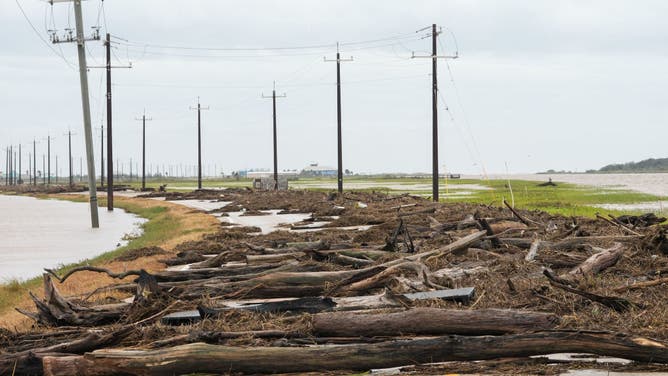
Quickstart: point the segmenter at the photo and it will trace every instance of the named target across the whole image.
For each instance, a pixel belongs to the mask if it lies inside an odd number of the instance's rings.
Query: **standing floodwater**
[[[100,211],[100,229],[90,229],[90,218],[88,204],[57,200],[42,200],[30,197],[0,195],[0,284],[14,278],[25,279],[40,275],[43,269],[80,261],[115,249],[127,234],[139,234],[140,226],[145,220],[117,208],[114,212]]]

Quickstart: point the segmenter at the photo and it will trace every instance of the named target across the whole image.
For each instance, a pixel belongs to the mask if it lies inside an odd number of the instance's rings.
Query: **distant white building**
[[[273,178],[273,171],[267,170],[260,170],[262,171],[255,170],[245,172],[245,177],[250,178]],[[283,171],[278,171],[279,180],[282,177],[286,178],[290,178],[297,177],[298,173],[293,170],[285,170]]]
[[[337,168],[330,167],[326,166],[320,166],[316,163],[314,163],[302,169],[300,175],[307,176],[325,176],[329,177],[333,176],[337,176],[338,171]]]

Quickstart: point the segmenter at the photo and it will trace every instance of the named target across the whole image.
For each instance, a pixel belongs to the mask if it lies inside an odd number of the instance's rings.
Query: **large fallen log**
[[[64,375],[153,375],[203,373],[280,373],[334,370],[365,370],[435,362],[470,360],[480,360],[574,352],[618,357],[643,362],[668,363],[668,345],[646,338],[622,335],[617,333],[553,331],[524,334],[497,336],[449,336],[384,342],[371,344],[335,346],[285,347],[237,347],[212,345],[197,343],[156,350],[100,350],[80,356],[62,357],[45,357],[43,361],[45,375],[55,376]]]
[[[105,334],[97,332],[90,332],[81,338],[61,343],[46,347],[36,348],[15,353],[5,354],[0,355],[0,375],[13,375],[42,374],[42,358],[46,356],[63,356],[75,354],[81,354],[115,344],[124,338],[132,331],[132,327],[126,326],[116,331]]]
[[[464,335],[500,334],[553,329],[559,324],[559,318],[553,314],[540,312],[500,309],[464,310],[429,308],[416,308],[400,312],[381,314],[358,314],[351,312],[320,313],[313,316],[312,328],[314,334],[320,336],[360,336],[371,337],[375,336],[426,335],[459,334]]]
[[[112,304],[92,307],[88,307],[77,304],[63,297],[51,280],[50,274],[43,274],[44,294],[44,299],[40,299],[31,292],[29,294],[37,309],[37,313],[32,313],[17,308],[17,311],[44,325],[51,326],[75,325],[84,326],[92,326],[110,323],[117,321],[129,305],[126,303]]]
[[[616,243],[613,247],[602,251],[593,255],[567,273],[560,276],[560,278],[569,281],[573,281],[580,278],[596,274],[605,269],[616,264],[621,257],[624,251],[620,243]]]

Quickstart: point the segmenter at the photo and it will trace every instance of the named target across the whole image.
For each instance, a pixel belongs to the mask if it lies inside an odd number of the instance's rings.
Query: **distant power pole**
[[[102,125],[100,126],[101,136],[101,157],[100,164],[101,170],[100,168],[101,182],[101,187],[104,188],[104,126]]]
[[[55,181],[57,185],[58,183],[58,157],[56,154],[55,159]]]
[[[263,93],[262,98],[272,98],[273,110],[273,151],[274,183],[274,190],[278,190],[278,173],[277,150],[277,127],[276,104],[276,98],[284,98],[288,96],[285,94],[278,96],[276,95],[275,84],[274,80],[273,88],[271,96],[265,96]]]
[[[51,162],[50,164],[51,158],[50,147],[51,139],[53,139],[49,136],[51,135],[47,136],[47,184],[51,185],[51,168],[50,170]]]
[[[337,41],[337,50],[336,59],[333,60],[324,58],[324,62],[329,62],[336,61],[337,85],[337,151],[338,171],[337,175],[338,189],[339,194],[343,192],[343,173],[342,150],[342,131],[341,92],[341,84],[340,63],[354,61],[352,56],[348,59],[340,59],[339,44]]]
[[[433,24],[431,28],[432,48],[432,52],[431,56],[417,56],[413,53],[412,58],[428,58],[432,59],[432,192],[433,201],[438,202],[439,200],[439,184],[438,177],[439,173],[438,164],[438,115],[437,106],[438,92],[437,69],[437,60],[440,58],[444,59],[448,58],[455,59],[459,56],[455,55],[451,56],[437,56],[437,40],[438,36],[441,32],[437,29],[437,25]],[[429,28],[425,28],[417,31],[420,32]]]
[[[147,118],[145,110],[141,118],[135,118],[142,121],[142,191],[146,189],[145,180],[146,155],[146,133],[145,131],[146,121],[151,121],[153,118]]]
[[[33,143],[33,185],[36,186],[37,184],[36,165],[36,141],[34,138]]]
[[[71,138],[72,135],[76,135],[71,132],[71,130],[64,134],[68,136],[68,153],[69,159],[68,157],[69,165],[68,163],[69,169],[69,184],[71,188],[74,184],[73,179],[72,157]]]
[[[99,28],[94,28],[94,32],[92,38],[85,38],[83,21],[81,0],[48,0],[52,4],[55,2],[73,2],[76,27],[76,38],[70,34],[65,36],[64,40],[60,40],[55,33],[52,36],[52,43],[76,42],[78,55],[83,116],[84,128],[84,136],[86,148],[87,165],[89,185],[89,198],[91,218],[91,224],[93,228],[99,228],[99,223],[97,202],[95,168],[92,129],[90,110],[88,82],[85,42],[87,40],[100,40]]]
[[[43,155],[43,166],[42,171],[43,185],[46,185],[46,178],[47,180],[46,173],[46,157],[44,153]]]
[[[22,184],[22,176],[21,157],[21,153],[22,155],[21,149],[21,145],[19,142],[18,155],[18,184]]]
[[[9,149],[10,148],[6,147],[5,154],[6,154],[5,173],[5,185],[9,185],[9,169],[10,171],[9,164]]]
[[[198,107],[190,107],[191,110],[197,110],[197,118],[198,140],[198,189],[202,189],[202,169],[201,146],[201,110],[209,110],[209,107],[201,107],[199,96],[197,106]]]

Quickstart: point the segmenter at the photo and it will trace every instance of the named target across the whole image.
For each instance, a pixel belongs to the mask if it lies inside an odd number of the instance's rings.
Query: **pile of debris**
[[[461,361],[488,361],[496,366],[487,369],[477,362],[475,369],[491,373],[502,359],[504,370],[553,372],[582,365],[583,361],[558,361],[543,357],[555,353],[586,353],[632,360],[623,369],[653,369],[653,364],[668,364],[668,289],[668,243],[664,219],[651,217],[566,218],[545,213],[469,204],[437,204],[409,195],[391,196],[375,193],[347,193],[343,195],[301,191],[263,192],[232,190],[167,195],[169,199],[205,199],[231,203],[216,211],[277,210],[312,214],[305,222],[329,222],[308,232],[287,231],[304,226],[302,222],[268,234],[258,234],[255,228],[221,225],[219,232],[180,246],[163,260],[170,268],[152,275],[143,270],[114,271],[89,265],[75,268],[61,276],[49,269],[44,276],[44,299],[31,294],[36,312],[21,311],[37,323],[30,333],[0,332],[0,373],[66,375],[230,373],[237,374],[356,371],[405,366],[402,372],[433,373],[462,368]],[[75,298],[63,296],[56,287],[75,273],[104,273],[120,282]],[[343,230],[343,226],[370,225],[363,230]]]

